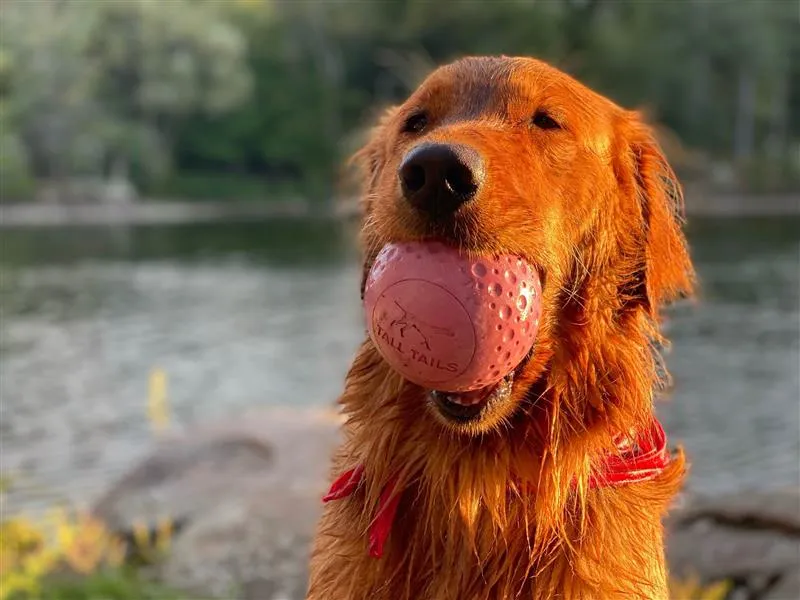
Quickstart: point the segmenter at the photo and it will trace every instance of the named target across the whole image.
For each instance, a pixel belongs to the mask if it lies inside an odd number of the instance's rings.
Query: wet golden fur
[[[667,598],[661,519],[684,479],[685,464],[681,451],[657,480],[616,488],[590,489],[587,482],[593,465],[614,448],[612,434],[643,428],[652,414],[654,393],[664,382],[659,325],[661,306],[692,291],[694,275],[681,228],[682,199],[679,186],[651,133],[638,114],[624,110],[541,61],[517,58],[468,58],[436,70],[404,104],[387,111],[356,158],[364,173],[362,242],[366,269],[385,242],[437,237],[447,239],[474,255],[499,252],[520,254],[542,270],[544,311],[534,355],[514,382],[512,400],[467,431],[452,427],[435,415],[423,390],[405,381],[385,364],[368,338],[361,346],[348,374],[340,405],[346,417],[344,441],[333,459],[332,477],[359,463],[365,466],[365,482],[352,496],[326,505],[313,548],[309,600],[475,600],[577,598]],[[404,154],[422,140],[457,142],[479,149],[486,162],[486,183],[478,197],[452,225],[429,225],[402,200],[395,173]],[[384,485],[394,475],[399,476],[400,506],[382,559],[368,557],[367,532]],[[403,123],[418,110],[426,111],[429,126],[420,133],[403,132]],[[546,131],[530,125],[531,115],[544,109],[561,127]]]

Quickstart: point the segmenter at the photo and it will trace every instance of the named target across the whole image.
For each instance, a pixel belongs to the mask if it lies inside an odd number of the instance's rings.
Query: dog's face
[[[535,59],[504,58],[467,58],[434,71],[403,105],[389,109],[356,159],[365,167],[363,244],[366,270],[385,243],[429,239],[443,241],[474,255],[517,254],[538,267],[543,284],[543,318],[534,355],[545,351],[554,356],[567,350],[559,342],[565,335],[566,320],[594,318],[593,311],[611,310],[611,319],[633,310],[655,318],[659,305],[687,288],[688,259],[679,225],[680,191],[654,140],[635,114],[626,111],[561,72]],[[495,388],[485,390],[482,402],[461,402],[460,396],[428,390],[424,400],[438,418],[449,427],[473,433],[487,431],[511,416],[522,401],[531,401],[532,384],[544,375],[548,365],[529,357]]]

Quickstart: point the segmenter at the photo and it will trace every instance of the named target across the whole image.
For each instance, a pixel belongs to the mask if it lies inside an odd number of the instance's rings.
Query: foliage
[[[185,596],[144,579],[134,571],[127,569],[119,569],[112,571],[105,571],[94,573],[82,578],[64,578],[50,582],[46,589],[42,590],[41,595],[35,597],[36,600],[187,600]]]
[[[41,520],[35,520],[22,514],[0,522],[0,600],[181,600],[177,593],[147,580],[136,567],[155,564],[169,553],[173,537],[173,522],[169,519],[162,519],[152,528],[143,522],[135,522],[126,538],[112,532],[101,520],[85,512],[53,508]],[[146,405],[146,416],[155,434],[161,433],[170,426],[171,418],[168,396],[168,377],[163,369],[153,368],[149,376]],[[5,476],[0,482],[0,494],[14,485],[12,480]]]
[[[0,522],[0,600],[117,600],[157,598],[165,600],[178,597],[143,578],[125,563],[132,551],[123,540],[114,534],[99,520],[85,513],[70,514],[61,508],[49,512],[43,520],[35,521],[23,515]],[[132,546],[136,556],[147,562],[155,562],[168,550],[172,533],[171,522],[164,521],[152,536],[145,526],[134,527]]]
[[[724,600],[728,595],[732,587],[731,582],[727,581],[716,582],[706,586],[702,585],[696,576],[691,576],[683,580],[671,579],[669,585],[669,591],[670,597],[674,600]]]
[[[249,0],[85,2],[78,0],[5,0],[0,53],[0,145],[11,160],[3,168],[4,187],[29,191],[31,178],[120,173],[133,177],[146,192],[159,192],[167,181],[192,181],[212,173],[229,181],[263,179],[263,190],[247,184],[259,196],[277,196],[290,184],[322,199],[334,193],[338,164],[357,142],[357,133],[380,106],[401,100],[433,65],[466,54],[530,54],[550,60],[626,106],[641,106],[683,142],[712,158],[740,165],[740,179],[760,181],[749,165],[795,157],[800,135],[800,29],[794,3],[775,0],[643,2],[636,0],[574,0],[435,3],[428,0],[389,0],[359,3],[334,0]],[[786,178],[797,168],[767,170],[767,185]]]
[[[213,170],[203,171],[196,170],[175,173],[150,188],[150,196],[159,199],[190,199],[200,201],[235,200],[244,201],[259,201],[270,197],[283,199],[300,196],[307,191],[300,183],[281,180],[273,181],[253,174],[217,172]]]
[[[188,115],[218,115],[238,106],[249,95],[252,74],[245,66],[246,42],[240,31],[220,18],[219,12],[191,0],[175,0],[165,3],[136,0],[123,2],[37,1],[18,0],[4,3],[2,38],[3,73],[2,101],[7,113],[8,130],[24,142],[37,176],[56,178],[72,175],[107,173],[112,170],[132,171],[143,178],[156,178],[167,171],[171,157],[174,131]]]
[[[2,116],[0,116],[0,156],[2,160],[0,164],[0,202],[28,197],[33,193],[34,183],[29,166],[29,162],[25,146],[18,137],[12,133],[3,132]]]

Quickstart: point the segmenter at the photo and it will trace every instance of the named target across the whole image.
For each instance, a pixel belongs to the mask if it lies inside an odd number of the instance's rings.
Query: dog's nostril
[[[425,170],[422,166],[415,164],[411,164],[405,166],[402,170],[401,175],[404,186],[408,192],[415,193],[424,187],[426,180]]]
[[[408,202],[418,210],[436,217],[441,217],[457,211],[461,205],[475,198],[483,181],[484,167],[481,157],[476,150],[468,146],[458,144],[424,143],[409,151],[398,170],[398,175],[403,194]]]
[[[468,198],[475,194],[478,187],[475,181],[472,171],[463,165],[457,164],[449,167],[445,173],[445,183],[448,189],[454,194],[460,197]]]

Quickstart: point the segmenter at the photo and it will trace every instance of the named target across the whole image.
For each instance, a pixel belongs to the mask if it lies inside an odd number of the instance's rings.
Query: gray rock
[[[734,494],[720,498],[696,496],[681,510],[676,512],[672,518],[683,525],[705,519],[710,519],[733,526],[744,528],[766,528],[785,531],[788,535],[800,535],[800,489],[788,488],[769,491],[756,490]]]
[[[149,523],[164,517],[190,521],[198,514],[206,513],[232,497],[257,496],[282,488],[292,492],[321,492],[327,476],[330,453],[338,438],[338,417],[330,411],[307,411],[280,409],[268,409],[246,414],[239,418],[194,428],[163,439],[141,463],[112,486],[94,505],[94,513],[116,529],[127,529],[139,520]]]
[[[273,450],[263,441],[249,437],[221,436],[219,437],[164,441],[159,444],[152,454],[142,463],[122,479],[97,502],[93,511],[114,529],[125,530],[140,520],[151,525],[157,519],[168,518],[181,522],[189,520],[197,513],[213,507],[220,497],[229,494],[233,486],[250,485],[248,479],[266,473],[273,465]]]
[[[735,584],[729,598],[766,599],[782,600],[800,598],[800,489],[788,489],[770,492],[757,491],[716,498],[698,497],[691,499],[686,506],[673,512],[667,523],[667,555],[672,575],[679,577],[695,575],[705,582],[728,580]]]
[[[240,598],[250,600],[302,599],[306,588],[309,551],[315,523],[319,513],[320,503],[318,495],[300,494],[284,491],[271,497],[232,499],[189,526],[178,538],[159,574],[161,579],[171,586],[199,595],[212,595],[217,598]]]
[[[270,409],[248,414],[233,420],[193,429],[160,442],[148,457],[115,485],[95,504],[94,513],[116,530],[128,534],[135,524],[143,522],[154,527],[159,519],[168,518],[180,526],[166,561],[156,569],[163,582],[201,597],[255,600],[291,600],[304,597],[309,546],[318,515],[328,473],[330,456],[338,438],[339,418],[331,412]]]

